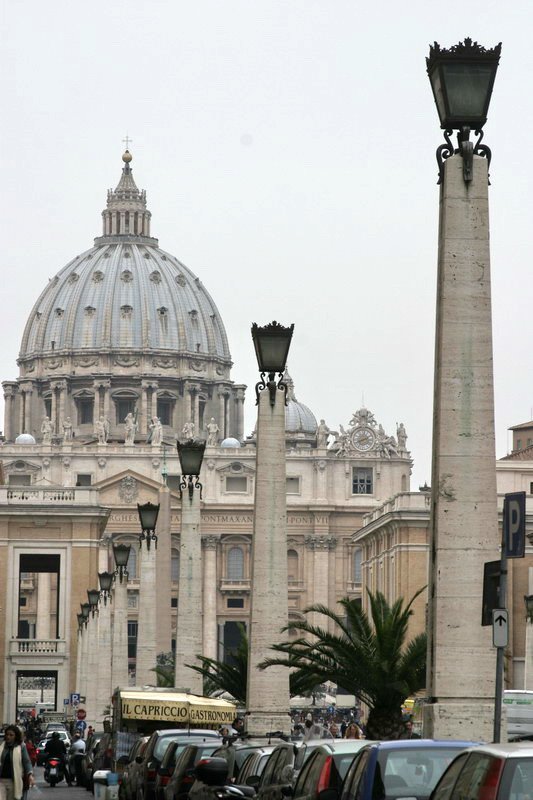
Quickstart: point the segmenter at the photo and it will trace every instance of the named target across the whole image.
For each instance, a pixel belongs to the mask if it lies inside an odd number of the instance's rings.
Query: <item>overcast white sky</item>
[[[425,66],[430,42],[451,46],[468,35],[488,47],[504,42],[484,140],[493,150],[491,208],[497,456],[507,453],[507,427],[533,417],[532,327],[530,279],[533,230],[530,180],[533,115],[531,35],[533,16],[532,0],[405,1],[313,0],[90,0],[2,0],[1,92],[2,292],[0,378],[13,379],[17,374],[16,360],[26,316],[49,278],[100,235],[107,190],[119,181],[124,135],[130,134],[136,185],[147,190],[154,236],[199,276],[216,301],[226,326],[234,361],[233,380],[249,384],[245,429],[254,427],[256,366],[249,330],[252,321],[296,323],[289,364],[298,397],[333,428],[346,423],[363,400],[390,433],[403,420],[415,463],[412,489],[430,478],[438,196],[435,150],[442,140]]]

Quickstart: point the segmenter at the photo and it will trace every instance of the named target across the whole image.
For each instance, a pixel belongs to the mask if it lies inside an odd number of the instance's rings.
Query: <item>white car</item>
[[[64,742],[68,750],[69,746],[70,748],[71,740],[66,730],[51,730],[46,732],[45,736],[45,740],[50,740],[55,733],[59,734],[59,738]]]

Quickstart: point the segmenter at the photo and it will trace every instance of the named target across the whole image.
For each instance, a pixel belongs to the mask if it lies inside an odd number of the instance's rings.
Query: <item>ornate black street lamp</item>
[[[100,589],[101,596],[104,601],[104,605],[106,605],[108,597],[111,602],[111,590],[114,578],[114,573],[106,571],[98,574]]]
[[[199,440],[191,439],[184,442],[177,441],[177,448],[180,462],[182,477],[179,488],[181,494],[183,490],[188,489],[190,501],[192,501],[194,489],[195,488],[200,490],[200,499],[202,496],[202,485],[199,481],[199,477],[206,445],[206,440]]]
[[[87,590],[87,594],[91,613],[93,619],[97,611],[100,597],[100,593],[99,589],[90,589],[92,590]]]
[[[524,596],[524,600],[526,613],[526,619],[531,623],[533,623],[533,595],[527,595],[529,596]]]
[[[155,541],[155,545],[157,548],[157,536],[155,532],[157,520],[160,508],[159,504],[152,504],[150,501],[142,505],[137,504],[139,518],[142,530],[142,532],[139,538],[139,543],[142,547],[142,542],[146,540],[147,548],[149,551],[150,547],[151,541]]]
[[[80,604],[81,612],[85,626],[87,626],[87,623],[89,618],[91,607],[90,603],[86,602],[88,603]]]
[[[113,552],[116,568],[116,569],[114,574],[119,576],[120,583],[122,583],[124,575],[128,579],[127,566],[131,549],[130,545],[118,544],[113,546]]]
[[[77,614],[78,629],[80,632],[85,624],[85,619],[82,613]]]
[[[501,42],[492,49],[487,49],[467,37],[464,41],[448,49],[441,48],[437,41],[430,49],[430,55],[426,60],[427,70],[446,143],[437,148],[437,159],[439,166],[439,184],[443,177],[443,161],[455,153],[460,153],[463,158],[463,175],[466,183],[472,180],[473,154],[486,157],[490,165],[491,151],[487,146],[480,143],[483,137],[482,129],[486,121],[493,87],[501,52]],[[458,131],[458,149],[454,149],[450,137],[454,129]],[[475,145],[469,140],[471,128],[479,138]]]
[[[251,332],[261,377],[255,388],[256,392],[256,405],[259,401],[259,392],[268,387],[270,394],[270,404],[274,407],[277,388],[286,391],[286,387],[283,381],[283,374],[286,368],[286,364],[294,328],[294,323],[289,327],[285,327],[275,321],[268,325],[261,327],[253,323]],[[276,384],[275,373],[279,373],[279,379]],[[265,376],[268,372],[268,382],[265,382]]]

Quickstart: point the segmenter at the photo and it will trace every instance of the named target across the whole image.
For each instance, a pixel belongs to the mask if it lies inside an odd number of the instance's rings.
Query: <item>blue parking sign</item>
[[[71,693],[70,696],[70,704],[73,705],[79,705],[80,701],[80,694],[78,693]]]

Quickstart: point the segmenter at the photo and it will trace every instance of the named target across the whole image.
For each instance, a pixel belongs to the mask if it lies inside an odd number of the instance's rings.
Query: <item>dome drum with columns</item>
[[[6,439],[13,440],[19,433],[29,433],[39,439],[42,419],[49,416],[56,437],[62,435],[64,421],[68,419],[74,437],[92,439],[96,420],[108,418],[110,439],[122,437],[126,413],[137,413],[139,436],[146,435],[152,417],[158,416],[168,432],[181,430],[186,422],[194,422],[196,434],[201,436],[210,417],[217,419],[221,437],[243,438],[244,386],[235,386],[230,377],[232,363],[225,329],[219,311],[198,277],[170,254],[158,248],[158,240],[150,236],[150,213],[146,207],[146,192],[138,190],[131,171],[131,154],[126,150],[121,178],[115,190],[109,190],[103,217],[103,235],[95,239],[94,247],[77,256],[51,280],[37,301],[25,326],[19,358],[20,379],[4,382]]]

